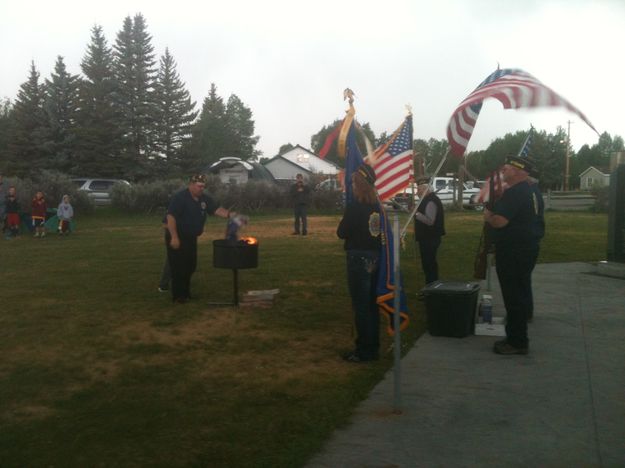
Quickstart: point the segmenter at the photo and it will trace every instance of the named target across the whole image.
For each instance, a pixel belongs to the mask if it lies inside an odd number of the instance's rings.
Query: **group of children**
[[[8,190],[4,203],[4,224],[3,228],[6,238],[12,238],[17,237],[20,227],[20,212],[21,208],[17,196],[15,187],[11,186]],[[46,234],[46,227],[47,203],[42,191],[37,191],[32,201],[31,206],[31,217],[32,227],[34,231],[34,237],[43,238]],[[70,223],[74,215],[69,195],[64,195],[61,202],[58,206],[56,213],[59,220],[57,231],[61,235],[67,235],[70,231]],[[0,222],[2,222],[2,216],[0,216]]]

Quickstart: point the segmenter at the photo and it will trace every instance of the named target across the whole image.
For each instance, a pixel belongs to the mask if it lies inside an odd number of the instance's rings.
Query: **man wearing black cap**
[[[166,216],[167,226],[165,239],[169,264],[171,270],[172,300],[177,303],[186,303],[190,297],[190,281],[197,264],[197,239],[202,233],[207,214],[228,218],[230,214],[229,210],[220,207],[215,200],[204,192],[206,185],[206,179],[204,175],[198,174],[191,177],[187,188],[176,193],[171,199]]]
[[[492,226],[495,242],[496,269],[507,314],[506,323],[506,339],[494,343],[494,352],[498,354],[527,354],[529,350],[529,341],[527,331],[527,321],[532,305],[531,274],[537,259],[540,238],[536,230],[540,201],[528,182],[528,175],[535,170],[532,161],[528,158],[509,156],[503,168],[503,179],[508,186],[502,196],[495,204],[493,211],[485,209],[484,220]]]
[[[428,284],[434,281],[438,280],[438,266],[436,256],[441,243],[442,236],[445,235],[444,218],[444,210],[441,201],[437,195],[430,190],[429,177],[421,177],[416,180],[417,186],[417,193],[421,201],[415,216],[414,224],[415,234],[415,240],[418,242],[422,268],[425,276],[425,283]]]

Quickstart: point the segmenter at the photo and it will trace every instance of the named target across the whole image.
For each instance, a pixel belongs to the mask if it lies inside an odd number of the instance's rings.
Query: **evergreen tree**
[[[127,169],[132,176],[142,178],[149,175],[149,161],[152,151],[152,141],[155,133],[154,122],[155,106],[154,87],[156,71],[156,62],[150,35],[147,32],[147,27],[144,17],[140,14],[136,14],[133,19],[126,17],[122,29],[118,34],[114,48],[115,66],[116,77],[119,85],[118,103],[121,113],[121,126],[124,130],[123,144],[125,152],[129,154],[132,164]]]
[[[120,145],[121,131],[118,124],[118,115],[115,104],[117,94],[117,86],[112,67],[113,62],[112,53],[103,34],[101,27],[96,25],[92,29],[91,42],[81,63],[81,67],[84,77],[80,85],[78,119],[76,134],[75,156],[70,170],[71,174],[78,176],[119,177],[125,176],[125,164],[120,152]]]
[[[171,172],[184,166],[182,148],[185,143],[190,139],[192,124],[198,114],[194,109],[196,104],[192,101],[189,93],[186,89],[176,70],[176,62],[166,48],[165,53],[161,58],[159,70],[155,86],[155,121],[154,152],[155,170],[161,176],[167,171]]]
[[[51,75],[51,79],[46,81],[46,96],[44,108],[47,116],[50,132],[52,160],[50,168],[67,173],[71,170],[74,163],[73,159],[78,100],[79,88],[79,79],[77,75],[72,75],[67,72],[62,56],[58,56],[54,71]]]
[[[254,135],[254,122],[252,119],[252,111],[234,94],[229,97],[226,107],[225,117],[226,121],[227,136],[226,143],[224,150],[225,155],[236,157],[245,160],[256,160],[260,153],[255,147],[260,137]]]
[[[216,85],[212,82],[209,94],[204,100],[200,116],[193,128],[192,133],[192,139],[190,143],[185,163],[185,169],[189,170],[194,169],[203,169],[220,158],[229,155],[224,153],[227,142],[227,135],[226,120],[225,116],[226,110],[223,100],[217,93]]]
[[[36,70],[34,62],[31,62],[30,74],[28,80],[21,85],[13,110],[13,119],[10,131],[8,152],[7,171],[19,177],[25,177],[35,170],[47,168],[47,159],[49,152],[46,144],[48,140],[48,131],[45,113],[43,108],[45,92],[45,87],[39,81],[40,73]]]
[[[13,107],[11,102],[7,97],[2,101],[0,101],[0,173],[6,171],[6,165],[9,159],[9,153],[8,149],[9,145],[10,127],[12,120],[12,111]]]

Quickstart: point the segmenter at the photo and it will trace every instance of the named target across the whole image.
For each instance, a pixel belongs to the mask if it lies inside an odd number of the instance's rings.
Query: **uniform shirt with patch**
[[[168,207],[168,214],[172,215],[176,220],[177,230],[179,235],[190,235],[199,236],[202,234],[205,221],[207,215],[213,215],[219,206],[213,198],[206,194],[201,194],[197,202],[193,197],[188,189],[184,189],[173,196]]]
[[[337,236],[345,240],[344,245],[345,250],[368,250],[379,251],[381,246],[380,225],[380,213],[378,204],[364,204],[357,201],[353,201],[347,207],[337,229]]]
[[[520,182],[505,190],[502,196],[495,204],[493,214],[501,216],[508,220],[508,224],[500,229],[493,229],[496,245],[534,245],[538,240],[535,234],[536,218],[538,209],[535,199],[534,193],[527,182]]]

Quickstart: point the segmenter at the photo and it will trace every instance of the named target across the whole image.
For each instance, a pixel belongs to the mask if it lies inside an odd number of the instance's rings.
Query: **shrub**
[[[601,187],[593,187],[592,192],[595,197],[595,201],[591,211],[597,212],[604,213],[608,212],[609,198],[609,187],[605,186]]]
[[[289,194],[289,187],[283,187],[269,182],[251,180],[244,184],[224,184],[216,175],[208,175],[206,191],[223,207],[245,213],[255,213],[265,210],[290,208],[292,204]],[[145,212],[150,213],[160,209],[165,209],[172,194],[186,186],[186,182],[178,179],[134,184],[130,186],[120,184],[115,186],[111,193],[112,205],[119,209],[130,212]],[[340,209],[342,205],[342,192],[330,191],[314,191],[312,194],[311,207],[318,209]]]
[[[165,180],[140,183],[129,186],[125,184],[116,184],[111,191],[111,201],[113,206],[128,212],[140,212],[151,213],[157,210],[164,210],[167,206],[171,195],[185,186],[185,182],[177,178],[172,180]]]

